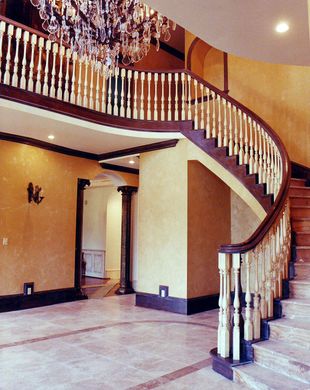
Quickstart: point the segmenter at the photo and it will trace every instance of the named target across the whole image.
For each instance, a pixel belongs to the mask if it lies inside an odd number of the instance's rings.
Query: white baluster
[[[83,80],[84,78],[83,101],[83,106],[87,108],[88,106],[88,100],[89,102],[88,95],[88,73],[89,61],[87,57],[85,58],[84,67],[84,72],[85,72],[84,76]]]
[[[266,134],[266,158],[267,162],[266,175],[266,193],[269,194],[271,193],[271,188],[270,184],[271,180],[271,169],[270,150],[269,137],[267,133]]]
[[[99,67],[97,63],[95,66],[96,66],[96,90],[95,105],[95,109],[96,111],[100,111],[100,65]]]
[[[217,96],[218,106],[218,142],[217,146],[220,147],[222,147],[222,127],[221,110],[221,96],[219,95]]]
[[[260,309],[261,317],[262,319],[266,319],[268,315],[267,309],[266,290],[266,269],[265,265],[266,263],[265,258],[266,260],[266,255],[265,240],[263,240],[263,241],[260,245],[261,265],[261,273],[260,294]]]
[[[42,62],[42,53],[44,46],[44,38],[42,37],[40,37],[38,42],[39,54],[37,70],[37,74],[35,88],[35,92],[39,94],[41,94],[42,85],[41,80]]]
[[[258,124],[257,130],[258,134],[258,156],[259,154],[258,163],[258,171],[259,183],[263,183],[263,156],[262,139],[261,128]]]
[[[59,63],[58,82],[57,95],[57,99],[62,100],[63,96],[62,86],[63,70],[63,58],[65,54],[65,50],[64,46],[60,46],[59,49]]]
[[[65,82],[64,99],[65,102],[69,102],[69,69],[71,54],[71,50],[68,48],[67,47],[66,54],[66,67]]]
[[[140,76],[141,82],[141,86],[140,103],[140,117],[139,119],[143,120],[144,118],[144,104],[145,106],[144,99],[144,86],[145,76],[145,72],[141,72],[141,78]]]
[[[234,284],[235,288],[233,306],[234,304],[233,329],[233,360],[240,360],[240,323],[241,303],[239,298],[240,290],[239,292],[240,278],[240,253],[234,253],[232,263],[233,261]]]
[[[267,162],[266,145],[266,137],[265,132],[262,128],[261,131],[262,140],[263,148],[263,170],[262,179],[262,183],[266,183],[267,175]]]
[[[103,68],[102,83],[102,93],[101,104],[102,106],[101,111],[104,113],[106,113],[107,109],[106,104],[106,92],[107,88],[106,84],[107,84],[106,76],[106,72],[105,68]]]
[[[49,56],[51,48],[51,42],[52,41],[48,40],[46,42],[46,58],[44,75],[43,94],[43,95],[48,96],[49,94],[49,88],[48,84],[49,74]]]
[[[119,67],[117,67],[115,68],[114,77],[115,81],[114,88],[114,100],[113,111],[113,115],[118,116],[118,87],[119,71]]]
[[[14,33],[14,26],[9,24],[7,33],[8,41],[7,51],[6,60],[6,64],[4,76],[4,84],[9,85],[10,85],[10,74],[11,56],[11,45],[12,37]],[[29,32],[28,34],[28,39],[29,37]],[[25,37],[25,32],[24,35]]]
[[[200,109],[200,129],[204,129],[205,127],[205,122],[204,105],[205,107],[204,100],[204,88],[203,84],[200,83],[200,94],[201,98]]]
[[[124,83],[126,75],[126,71],[123,67],[121,70],[121,92],[120,97],[121,95],[120,110],[120,115],[121,117],[125,117],[125,105],[124,98],[125,94],[124,87],[125,84]]]
[[[94,73],[95,61],[92,60],[91,63],[91,73],[90,84],[89,103],[89,107],[90,109],[94,109]]]
[[[239,155],[239,133],[238,126],[237,109],[235,105],[233,106],[234,120],[234,145],[233,154],[237,156]],[[240,165],[240,161],[239,159],[239,163]]]
[[[273,142],[271,138],[272,137],[269,137],[270,153],[270,193],[272,194],[274,191],[274,153]]]
[[[72,71],[71,86],[70,103],[75,104],[76,104],[76,71],[77,57],[77,53],[75,52],[73,52],[72,56],[73,62]],[[77,104],[79,104],[78,102]]]
[[[231,157],[234,153],[234,144],[233,140],[232,125],[232,109],[231,104],[232,103],[228,102],[229,121],[229,125],[228,126],[229,130],[228,141],[229,154]]]
[[[165,75],[163,72],[161,75],[161,121],[164,121],[165,119],[165,109],[164,105],[165,101]]]
[[[242,121],[243,116],[241,111],[242,110],[238,109],[239,123],[240,132],[239,137],[239,143],[240,141],[239,150],[239,165],[241,165],[245,164],[244,159],[244,154],[243,137],[243,119]]]
[[[147,119],[149,120],[153,119],[151,117],[151,87],[152,75],[153,74],[149,73],[147,75],[147,109]]]
[[[250,306],[251,302],[250,281],[250,268],[251,262],[250,255],[247,251],[244,256],[245,267],[246,271],[246,291],[245,298],[246,306],[245,313],[244,334],[244,339],[248,341],[252,340],[253,338],[253,325],[251,317],[251,308]]]
[[[223,272],[221,268],[220,262],[222,261],[220,259],[221,257],[219,253],[219,266],[218,264],[219,272],[220,283],[219,292],[219,298],[218,302],[219,310],[218,327],[217,338],[217,352],[220,356],[221,355],[222,347],[222,338],[223,318],[223,310],[222,306],[223,300],[223,290],[224,286],[223,277]]]
[[[138,115],[137,98],[137,92],[138,94],[137,87],[139,74],[136,70],[134,73],[134,96],[133,101],[134,99],[133,115],[133,119],[138,119]]]
[[[1,68],[2,70],[2,58],[3,42],[3,38],[6,28],[6,23],[4,21],[0,21],[0,84],[2,80],[2,73]]]
[[[53,45],[53,51],[52,49],[53,55],[53,60],[52,73],[51,84],[50,93],[50,97],[55,98],[56,94],[55,84],[56,68],[56,56],[58,53],[58,45],[59,44],[55,43]]]
[[[212,91],[212,103],[213,101],[212,108],[212,138],[216,138],[216,96],[215,92]]]
[[[35,47],[37,43],[37,36],[36,34],[32,34],[31,39],[31,59],[29,69],[28,89],[28,91],[29,91],[33,92],[34,88],[33,74],[34,68],[34,53]]]
[[[107,112],[108,114],[112,114],[112,105],[111,101],[112,97],[112,73],[110,70],[109,74],[108,85],[108,97],[107,108]]]
[[[269,318],[273,317],[273,301],[274,301],[272,285],[272,255],[273,257],[272,248],[272,236],[270,231],[268,234],[268,242],[267,240],[268,250],[266,272],[267,277],[266,278],[266,290],[267,300],[268,316]]]
[[[258,146],[258,132],[257,125],[255,121],[253,121],[254,137],[254,161],[253,170],[256,175],[258,173],[259,163]]]
[[[223,283],[222,308],[222,319],[221,324],[222,322],[221,337],[221,356],[225,358],[229,357],[230,343],[230,324],[229,320],[230,316],[230,310],[228,297],[228,293],[230,294],[229,286],[228,285],[228,281],[230,277],[231,261],[231,257],[229,254],[219,253],[219,267],[222,272],[223,279]]]
[[[179,120],[179,116],[178,95],[178,89],[179,73],[175,73],[174,77],[175,79],[175,102],[174,119],[175,121]]]
[[[158,120],[158,73],[155,73],[154,76],[155,89],[154,94],[154,120]]]
[[[17,28],[15,33],[16,43],[15,54],[14,61],[14,65],[12,81],[12,86],[17,87],[18,87],[18,72],[19,54],[19,45],[22,34],[22,32],[21,28]]]
[[[126,117],[130,119],[131,117],[131,87],[132,71],[130,70],[128,70],[127,73],[128,86],[127,95],[127,104],[126,113]]]
[[[206,88],[207,104],[207,109],[206,130],[206,137],[209,139],[211,136],[210,117],[210,92],[209,88]]]
[[[223,146],[227,147],[228,145],[228,140],[227,123],[227,103],[225,99],[222,99],[223,108],[224,116],[224,125],[223,142]]]
[[[172,103],[171,90],[172,74],[170,73],[168,73],[168,117],[168,121],[171,121],[172,117],[171,104]]]
[[[194,80],[194,114],[194,129],[198,129],[198,82],[195,78]]]
[[[250,153],[249,162],[249,173],[252,174],[254,173],[254,157],[253,140],[253,132],[252,119],[249,117],[248,116],[249,130],[250,137],[249,142],[249,155]]]
[[[248,134],[248,129],[247,125],[248,119],[247,121],[247,116],[244,112],[243,116],[244,122],[244,164],[249,164],[249,151]]]
[[[188,95],[187,97],[188,103],[188,110],[187,110],[188,112],[187,119],[190,120],[192,119],[191,104],[192,106],[191,97],[191,77],[189,74],[187,79],[188,83],[188,87],[187,91]]]
[[[258,263],[258,252],[256,248],[254,252],[255,280],[254,292],[253,307],[254,305],[253,314],[253,331],[254,339],[260,339],[260,334],[261,320],[259,304],[259,284]]]
[[[185,92],[185,75],[183,72],[181,75],[182,91],[182,102],[181,115],[181,119],[184,120],[186,119],[185,112],[185,99],[186,101]]]

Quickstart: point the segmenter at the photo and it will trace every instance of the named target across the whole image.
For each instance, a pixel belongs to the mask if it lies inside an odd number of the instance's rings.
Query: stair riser
[[[309,279],[310,282],[310,267],[309,267],[305,265],[304,266],[299,263],[295,265],[295,269],[296,275],[298,279]]]
[[[286,300],[281,302],[282,306],[282,313],[284,317],[289,318],[294,318],[294,319],[298,318],[302,318],[309,317],[309,322],[310,320],[310,304],[306,305],[291,303],[290,300]],[[306,317],[305,313],[307,313]]]
[[[306,349],[310,350],[310,331],[305,330],[301,329],[296,329],[277,325],[276,322],[271,322],[269,323],[270,327],[270,339],[273,340],[282,340],[286,342],[290,342],[297,345],[301,346]]]
[[[291,198],[290,203],[291,201],[291,206],[310,206],[310,198],[305,198],[307,197],[301,198],[293,198],[295,197]]]
[[[310,231],[309,234],[296,234],[296,244],[300,246],[310,246]]]
[[[291,357],[274,353],[270,351],[258,348],[254,344],[254,360],[259,364],[268,368],[272,369],[281,374],[289,376],[294,379],[304,381],[310,381],[310,367],[301,362],[298,362]]]
[[[297,248],[296,252],[297,258],[297,260],[302,259],[307,262],[310,261],[310,249],[305,249]]]
[[[290,283],[290,297],[295,298],[310,298],[310,285],[296,284]]]
[[[310,218],[310,208],[307,208],[299,207],[297,208],[291,208],[291,215],[294,219],[294,217],[301,218]]]
[[[293,230],[298,231],[309,231],[310,229],[310,220],[298,221],[292,219],[292,226]]]
[[[235,371],[234,369],[234,382],[247,386],[247,388],[255,390],[272,390],[269,386],[261,382],[259,382],[254,378],[241,370],[236,369]]]
[[[292,186],[296,186],[305,187],[306,182],[304,181],[306,180],[292,179],[291,178],[290,185]]]
[[[298,195],[305,196],[310,196],[310,187],[302,187],[298,188],[290,188],[289,191],[289,195],[292,196],[300,196]]]

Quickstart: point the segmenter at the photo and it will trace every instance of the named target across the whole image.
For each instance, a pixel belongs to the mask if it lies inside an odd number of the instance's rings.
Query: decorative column
[[[121,239],[121,260],[120,283],[120,287],[115,293],[121,295],[134,293],[131,283],[130,267],[131,265],[131,206],[132,194],[137,191],[137,187],[129,186],[122,186],[117,189],[122,195],[122,216]]]

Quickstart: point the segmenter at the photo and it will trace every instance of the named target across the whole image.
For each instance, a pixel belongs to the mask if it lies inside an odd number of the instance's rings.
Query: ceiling
[[[239,56],[267,62],[296,65],[310,65],[310,0],[198,0],[145,0],[150,6],[174,21],[212,46],[226,52]],[[276,24],[281,21],[286,21],[290,27],[289,31],[283,34],[276,33],[274,29]]]
[[[0,99],[0,132],[18,135],[35,139],[76,150],[86,152],[97,154],[101,154],[154,143],[167,140],[183,138],[180,133],[162,133],[127,130],[100,125],[41,109],[32,107],[4,99]],[[109,163],[134,168],[138,168],[138,160],[135,156],[135,164],[131,165],[128,158],[110,160]],[[52,142],[47,139],[50,133],[56,137]]]

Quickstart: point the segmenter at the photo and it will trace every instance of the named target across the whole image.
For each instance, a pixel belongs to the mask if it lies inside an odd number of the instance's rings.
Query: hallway
[[[141,389],[228,389],[241,388],[212,371],[209,350],[216,345],[218,311],[214,310],[192,316],[188,316],[134,307],[134,295],[109,297],[101,300],[94,299],[27,310],[0,314],[0,388],[7,390],[20,388],[27,389],[126,389],[131,388],[136,390]]]

